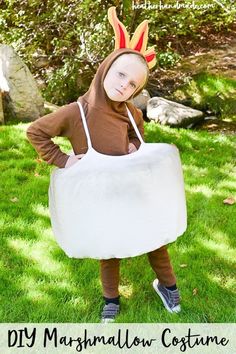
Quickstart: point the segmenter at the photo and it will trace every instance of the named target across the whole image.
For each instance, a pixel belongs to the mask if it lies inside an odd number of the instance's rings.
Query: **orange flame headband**
[[[130,37],[123,23],[121,23],[117,17],[116,12],[116,8],[113,6],[108,9],[108,19],[114,30],[115,34],[115,50],[121,48],[129,48],[137,51],[143,54],[147,62],[149,69],[155,66],[156,62],[156,55],[153,47],[146,50],[147,43],[148,37],[148,20],[144,20],[137,28],[130,41]]]

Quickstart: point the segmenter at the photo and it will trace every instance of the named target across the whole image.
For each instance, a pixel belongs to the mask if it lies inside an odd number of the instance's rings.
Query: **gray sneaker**
[[[119,312],[121,306],[113,303],[109,303],[104,305],[103,310],[101,316],[101,323],[109,323],[114,322],[116,317]]]
[[[153,286],[155,290],[160,297],[166,309],[171,313],[177,313],[181,311],[180,300],[179,290],[177,289],[172,291],[168,289],[159,283],[158,279],[155,279],[153,282]]]

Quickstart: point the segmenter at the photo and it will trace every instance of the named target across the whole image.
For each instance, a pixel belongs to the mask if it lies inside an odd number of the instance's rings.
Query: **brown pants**
[[[169,256],[166,245],[162,247],[148,253],[149,262],[157,277],[160,282],[165,286],[173,286],[176,282],[176,278],[171,265]],[[119,272],[120,258],[111,258],[113,259],[100,260],[100,272],[103,290],[103,295],[108,298],[113,298],[119,296],[119,289],[118,291],[119,283]]]

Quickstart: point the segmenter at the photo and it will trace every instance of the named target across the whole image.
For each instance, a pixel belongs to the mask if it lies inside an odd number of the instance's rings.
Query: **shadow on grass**
[[[233,206],[225,206],[222,202],[227,193],[235,191],[235,179],[230,170],[233,156],[235,152],[233,138],[192,132],[149,125],[146,130],[149,142],[164,142],[176,144],[180,151],[184,173],[188,211],[188,228],[184,235],[171,245],[169,249],[183,299],[182,312],[180,316],[168,314],[151,286],[154,276],[146,255],[121,260],[121,293],[122,313],[117,321],[130,322],[234,322],[235,316],[232,310],[234,296],[231,281],[234,273],[233,252],[235,245],[235,227],[233,221]],[[12,127],[11,133],[6,128],[1,140],[1,165],[2,169],[1,190],[1,210],[0,229],[1,233],[0,284],[1,303],[0,308],[1,322],[98,322],[103,301],[99,275],[99,261],[90,259],[69,259],[53,239],[48,211],[48,193],[50,166],[44,163],[38,163],[34,151],[27,141],[22,130]],[[217,190],[217,183],[228,182],[224,185]],[[18,181],[18,174],[27,175]],[[14,154],[14,149],[20,149],[18,154]],[[17,201],[12,202],[12,197],[17,197]]]
[[[127,294],[125,301],[128,310],[129,301],[136,308],[131,319],[128,314],[121,317],[120,322],[160,322],[164,323],[171,322],[235,322],[236,314],[234,305],[235,291],[234,285],[235,253],[235,238],[236,232],[232,207],[222,205],[219,196],[206,197],[203,193],[187,193],[188,202],[191,206],[188,210],[188,228],[184,235],[178,238],[176,242],[168,246],[172,262],[176,273],[182,299],[182,311],[180,315],[166,314],[162,304],[152,287],[152,281],[156,277],[148,263],[146,255],[123,261],[122,271]],[[145,319],[140,317],[140,306],[141,302],[149,312],[145,312]],[[211,216],[211,204],[215,205],[219,200],[219,210]]]
[[[236,111],[236,80],[213,74],[206,72],[201,72],[201,73],[194,75],[190,83],[184,85],[177,90],[181,91],[185,98],[190,101],[190,105],[196,108],[204,111],[209,110],[213,112],[214,114],[227,116],[231,115],[235,115]]]

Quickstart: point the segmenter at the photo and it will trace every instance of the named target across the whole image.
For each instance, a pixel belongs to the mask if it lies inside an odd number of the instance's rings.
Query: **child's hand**
[[[80,154],[78,155],[73,155],[69,157],[66,163],[65,168],[71,167],[73,165],[81,159],[85,154]]]
[[[137,149],[136,147],[133,143],[129,143],[128,148],[128,152],[129,154],[134,152],[138,150]]]

